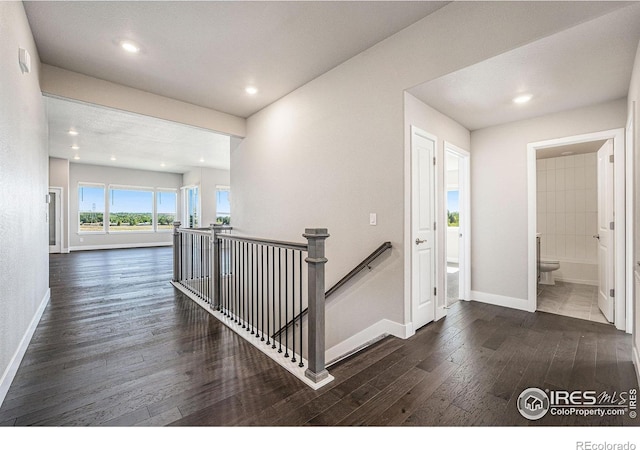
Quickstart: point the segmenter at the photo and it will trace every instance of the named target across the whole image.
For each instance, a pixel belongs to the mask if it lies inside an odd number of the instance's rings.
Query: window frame
[[[106,184],[102,183],[88,182],[78,182],[76,192],[78,204],[77,211],[77,234],[85,234],[92,235],[107,234],[107,222],[106,218],[108,217],[107,209],[107,198],[106,196],[108,191]],[[103,200],[104,206],[102,211],[103,217],[103,221],[102,229],[93,231],[85,230],[81,230],[81,226],[80,215],[85,211],[81,211],[80,206],[80,189],[84,187],[93,188],[101,188],[103,191]]]
[[[182,202],[183,206],[181,226],[183,228],[190,228],[189,217],[189,199],[188,192],[193,189],[197,189],[197,195],[196,210],[198,222],[194,228],[198,228],[200,226],[201,214],[201,199],[202,193],[200,184],[194,184],[181,187],[182,195]]]
[[[170,229],[158,229],[158,194],[163,193],[173,193],[175,196],[175,204],[174,223],[179,217],[179,206],[178,189],[172,188],[156,188],[154,198],[154,232],[161,233],[173,233],[173,224]]]
[[[107,199],[108,211],[107,216],[108,220],[104,222],[107,227],[107,233],[120,234],[130,234],[128,233],[136,234],[155,233],[156,231],[155,225],[157,221],[155,211],[156,191],[157,189],[152,187],[136,186],[113,184],[108,184]],[[113,190],[130,191],[138,191],[151,193],[151,229],[143,230],[119,230],[111,229],[111,201],[112,197],[111,193]]]
[[[216,224],[218,221],[219,215],[218,192],[223,191],[224,193],[224,191],[228,192],[229,208],[229,212],[227,216],[229,217],[229,220],[231,220],[231,191],[230,186],[226,185],[216,185],[216,212],[215,210]]]

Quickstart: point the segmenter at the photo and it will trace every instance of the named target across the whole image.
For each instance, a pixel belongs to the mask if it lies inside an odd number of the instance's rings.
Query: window
[[[171,231],[173,228],[173,223],[177,218],[177,193],[174,191],[157,191],[156,195],[157,231]]]
[[[153,191],[111,188],[110,193],[109,224],[109,231],[117,232],[134,231],[153,231]]]
[[[448,227],[459,227],[459,190],[447,191],[447,201]]]
[[[216,222],[228,225],[230,222],[230,188],[227,186],[216,186]]]
[[[105,196],[105,189],[104,185],[88,184],[79,184],[78,192],[79,208],[78,206],[79,218],[79,232],[104,232]]]
[[[183,226],[187,226],[189,228],[195,228],[199,227],[200,206],[199,197],[199,190],[198,186],[184,187],[184,204],[185,206]]]

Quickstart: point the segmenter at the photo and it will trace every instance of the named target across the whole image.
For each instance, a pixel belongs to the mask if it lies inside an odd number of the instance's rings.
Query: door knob
[[[427,242],[427,240],[422,240],[418,238],[417,237],[415,241],[416,245],[420,245],[419,244]]]
[[[599,234],[595,234],[597,235],[593,235],[593,239],[594,238],[599,240],[600,239]]]

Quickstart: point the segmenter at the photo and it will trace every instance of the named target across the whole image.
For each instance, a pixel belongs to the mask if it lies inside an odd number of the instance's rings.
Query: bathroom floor
[[[599,309],[597,301],[597,286],[571,283],[560,281],[556,281],[556,285],[538,285],[538,310],[555,314],[593,321],[601,323],[609,323]]]
[[[459,267],[457,263],[447,262],[447,305],[450,306],[459,300]]]

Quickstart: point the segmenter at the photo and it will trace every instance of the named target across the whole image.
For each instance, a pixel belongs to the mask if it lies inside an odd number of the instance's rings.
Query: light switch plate
[[[377,225],[377,214],[375,213],[370,213],[370,220],[369,224],[373,226]]]

